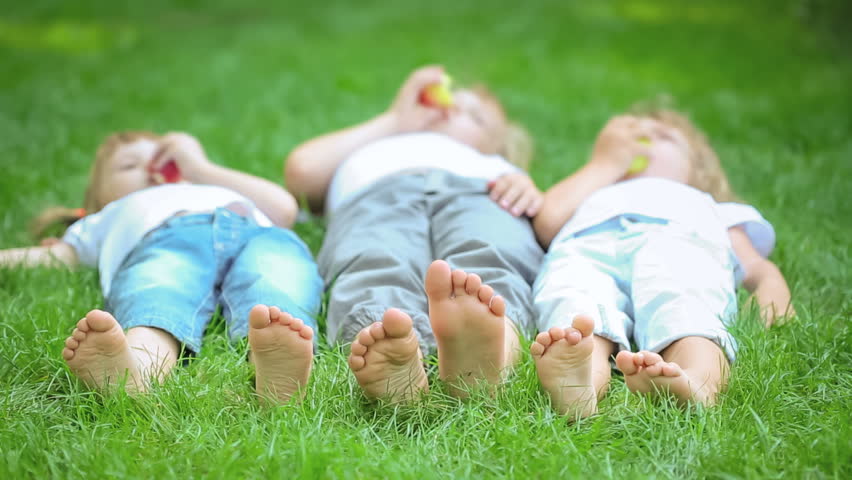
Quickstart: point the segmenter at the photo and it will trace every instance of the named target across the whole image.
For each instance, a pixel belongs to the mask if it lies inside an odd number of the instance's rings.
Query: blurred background
[[[486,82],[504,102],[511,116],[530,130],[537,144],[532,174],[543,190],[584,162],[597,132],[607,118],[640,101],[659,101],[687,112],[708,134],[740,195],[760,208],[783,236],[820,229],[818,254],[852,236],[852,202],[849,197],[852,175],[852,91],[852,35],[847,27],[852,2],[823,0],[734,1],[538,1],[534,2],[433,0],[428,2],[324,1],[175,1],[115,2],[86,0],[72,2],[36,0],[6,3],[0,15],[0,162],[0,248],[29,242],[23,226],[44,205],[79,205],[95,148],[108,133],[122,129],[185,130],[199,137],[213,160],[281,182],[282,160],[301,140],[358,122],[385,110],[403,79],[415,66],[440,62],[461,83]],[[315,249],[321,240],[321,229],[302,230]]]
[[[740,190],[748,191],[754,184],[741,176],[752,176],[761,186],[769,176],[795,169],[808,146],[849,148],[851,67],[848,28],[851,2],[820,0],[739,1],[657,1],[533,2],[495,1],[467,2],[436,0],[427,2],[257,1],[226,2],[149,0],[142,2],[74,1],[8,2],[0,15],[0,116],[3,205],[25,210],[39,207],[18,192],[49,189],[47,200],[73,202],[85,182],[86,168],[101,137],[118,129],[186,130],[200,137],[215,160],[279,180],[282,158],[300,141],[324,131],[357,122],[384,109],[409,70],[426,63],[441,63],[461,82],[486,82],[505,102],[511,115],[528,127],[537,141],[537,163],[532,172],[545,188],[581,163],[603,121],[637,101],[661,98],[691,114],[713,139]],[[44,184],[46,171],[53,172],[55,184]]]

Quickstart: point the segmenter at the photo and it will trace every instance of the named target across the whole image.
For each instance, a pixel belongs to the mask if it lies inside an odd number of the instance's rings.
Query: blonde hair
[[[104,171],[107,167],[110,159],[121,146],[143,139],[158,140],[160,136],[148,131],[124,131],[109,135],[98,148],[95,155],[95,160],[90,170],[88,185],[86,189],[82,208],[75,208],[59,206],[48,207],[31,221],[29,230],[36,239],[44,235],[47,230],[57,224],[63,224],[66,228],[79,219],[86,215],[98,212],[105,206],[98,196]]]
[[[508,117],[502,104],[493,92],[484,85],[478,84],[469,89],[485,101],[497,107],[500,112],[506,121],[506,130],[501,133],[500,143],[497,152],[509,162],[525,171],[528,171],[534,154],[534,144],[531,136],[525,128],[521,125],[508,119]]]
[[[651,106],[644,104],[639,104],[632,109],[633,114],[653,119],[668,126],[678,129],[686,138],[690,148],[689,157],[690,167],[688,185],[708,193],[718,202],[740,201],[732,189],[716,153],[711,146],[705,134],[692,123],[687,116],[670,109]]]

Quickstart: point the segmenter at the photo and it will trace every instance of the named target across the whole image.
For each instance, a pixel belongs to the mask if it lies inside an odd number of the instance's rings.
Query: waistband
[[[669,220],[637,214],[623,214],[610,218],[592,226],[567,234],[564,238],[577,238],[598,233],[616,230],[622,230],[631,225],[641,224],[666,226],[671,223]]]
[[[252,218],[233,211],[229,206],[223,207],[218,207],[211,212],[194,212],[182,211],[177,213],[163,222],[157,229],[165,227],[190,226],[188,225],[213,224],[218,219],[254,225],[258,225]]]

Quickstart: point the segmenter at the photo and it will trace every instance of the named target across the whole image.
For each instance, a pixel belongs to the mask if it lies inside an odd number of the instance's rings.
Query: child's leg
[[[615,344],[608,339],[592,334],[594,327],[594,321],[591,317],[580,315],[574,318],[572,326],[567,328],[553,327],[537,336],[531,347],[531,352],[536,362],[537,373],[543,388],[549,393],[553,407],[559,413],[575,420],[589,416],[597,412],[597,404],[607,391],[611,375],[609,360],[615,348]]]
[[[248,337],[250,348],[250,361],[255,365],[256,373],[255,379],[256,391],[263,401],[272,405],[288,402],[294,395],[304,395],[304,388],[308,381],[312,367],[314,329],[301,320],[273,306],[257,305],[250,312],[248,318],[249,326]]]
[[[323,285],[308,247],[292,231],[276,228],[262,228],[252,225],[245,225],[242,230],[246,238],[245,244],[234,245],[233,260],[222,281],[220,299],[230,339],[248,338],[250,349],[250,360],[256,367],[256,390],[264,402],[275,404],[288,402],[294,395],[303,395],[312,368],[313,346],[317,328],[316,317],[319,310]],[[227,220],[220,217],[220,224]]]
[[[430,231],[424,200],[425,183],[422,175],[397,175],[380,181],[368,187],[367,191],[348,201],[332,214],[317,261],[321,275],[330,292],[327,315],[327,336],[330,343],[353,341],[360,332],[381,321],[388,308],[399,308],[411,317],[424,354],[435,348],[435,343],[428,320],[426,299],[423,293],[423,276],[432,259]]]
[[[431,173],[431,183],[438,186],[428,200],[428,209],[431,216],[432,242],[435,258],[446,260],[450,267],[440,269],[430,268],[426,284],[429,298],[431,322],[439,348],[438,352],[442,378],[470,376],[469,380],[483,379],[495,384],[518,359],[519,333],[532,331],[531,297],[530,286],[540,265],[543,254],[528,219],[514,217],[500,208],[486,193],[483,181],[453,175],[443,172]],[[450,268],[459,269],[459,273],[450,273]],[[430,283],[434,288],[435,295],[430,294]],[[445,292],[456,292],[451,299]],[[489,303],[501,311],[487,308]],[[492,320],[495,315],[501,318],[499,322]],[[490,301],[499,295],[500,301]],[[459,394],[461,389],[452,387]]]
[[[715,342],[703,337],[686,337],[673,343],[662,352],[662,359],[670,363],[670,367],[677,365],[681,368],[685,376],[690,379],[690,396],[697,401],[706,405],[715,404],[717,395],[727,383],[729,371],[729,364],[728,359],[724,352]],[[673,372],[677,372],[677,368],[667,368],[663,366],[663,374],[668,376]]]
[[[377,322],[361,331],[351,345],[349,364],[357,380],[368,397],[385,399],[394,402],[409,402],[417,399],[422,392],[428,391],[428,383],[422,361],[422,354],[418,339],[414,333],[412,318],[400,310],[391,308],[385,312],[381,322]]]
[[[634,337],[641,353],[620,352],[617,363],[625,374],[625,381],[631,390],[642,393],[671,392],[680,403],[695,402],[707,405],[715,404],[717,394],[726,382],[729,362],[733,360],[736,344],[725,325],[736,314],[736,296],[729,254],[726,246],[698,240],[694,234],[684,233],[672,225],[648,235],[647,243],[635,254],[632,290],[636,326]]]
[[[681,405],[692,402],[710,406],[716,404],[716,397],[726,383],[729,370],[728,359],[720,347],[714,342],[706,338],[693,336],[680,339],[662,351],[662,355],[645,351],[634,353],[624,351],[619,353],[616,360],[619,367],[625,375],[625,382],[630,390],[638,393],[661,394],[671,394]]]
[[[162,380],[176,363],[181,343],[195,353],[200,350],[202,335],[215,307],[214,287],[217,267],[213,247],[209,215],[174,217],[165,225],[149,233],[129,255],[115,275],[105,300],[108,309],[113,315],[96,311],[86,316],[84,328],[89,328],[93,335],[86,334],[86,341],[98,338],[97,344],[106,345],[90,350],[85,342],[68,361],[73,370],[85,358],[104,358],[101,354],[87,354],[77,357],[87,351],[132,352],[132,359],[122,352],[123,364],[118,368],[129,369],[127,362],[132,362],[137,371],[135,391],[144,391],[152,379]]]
[[[145,392],[153,379],[161,383],[175,365],[179,351],[179,345],[176,339],[166,332],[157,328],[137,327],[129,329],[126,334],[111,314],[98,310],[93,310],[80,320],[72,334],[66,341],[62,354],[73,373],[91,387],[101,389],[107,389],[123,383],[127,393]]]
[[[615,350],[629,348],[628,338],[632,329],[632,320],[623,312],[628,306],[628,299],[618,286],[619,275],[617,257],[623,253],[611,231],[605,230],[595,234],[560,240],[552,244],[533,287],[537,326],[540,333],[531,347],[540,381],[550,397],[554,410],[573,419],[586,417],[597,412],[597,402],[607,391],[611,375],[609,360]]]
[[[492,384],[499,384],[503,375],[517,360],[519,344],[518,334],[512,321],[506,317],[506,304],[504,299],[495,293],[493,288],[483,284],[479,276],[459,270],[452,271],[446,261],[437,260],[428,268],[425,280],[426,293],[429,299],[429,311],[431,323],[438,345],[439,376],[449,383],[451,394],[462,397],[467,395],[465,387],[482,380]]]
[[[349,363],[357,380],[368,397],[400,401],[413,400],[428,387],[421,358],[435,348],[435,340],[429,323],[426,298],[423,294],[423,276],[432,257],[429,222],[425,209],[425,176],[418,174],[393,176],[370,186],[368,190],[345,204],[332,215],[318,260],[321,275],[331,288],[327,319],[329,342],[352,341]]]

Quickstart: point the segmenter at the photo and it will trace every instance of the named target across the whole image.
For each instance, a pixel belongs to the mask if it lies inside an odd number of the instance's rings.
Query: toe
[[[289,325],[293,322],[295,318],[290,314],[282,311],[277,321],[283,325]]]
[[[663,372],[662,373],[663,367],[667,364],[664,362],[657,362],[659,363],[652,364],[643,368],[643,371],[649,376],[653,377],[660,376]]]
[[[267,327],[270,323],[270,309],[265,305],[259,304],[252,308],[249,313],[249,323],[252,328],[257,329],[261,329]]]
[[[409,315],[398,309],[391,308],[386,311],[382,319],[382,325],[387,336],[394,338],[402,338],[407,336],[412,331],[413,325],[413,321]]]
[[[465,290],[468,295],[475,295],[479,290],[482,284],[481,278],[475,274],[468,274],[465,284]]]
[[[73,333],[72,332],[72,337],[79,342],[82,342],[86,337],[86,333],[83,331],[79,329],[75,329]]]
[[[553,341],[554,342],[558,341],[564,338],[565,336],[565,331],[563,328],[555,327],[551,327],[548,332]]]
[[[634,360],[634,353],[624,350],[618,353],[616,357],[616,363],[617,367],[621,370],[624,375],[632,375],[638,372],[639,368],[635,365]]]
[[[454,270],[451,275],[453,288],[453,294],[456,296],[463,296],[467,294],[465,287],[468,275],[465,271],[461,270]]]
[[[357,336],[357,341],[366,347],[372,346],[376,342],[370,332],[370,327],[366,327],[359,332]]]
[[[75,352],[72,350],[68,348],[64,348],[62,352],[62,356],[64,360],[71,360],[74,356]]]
[[[369,328],[370,334],[375,340],[380,340],[385,338],[386,334],[382,323],[377,322],[372,324]]]
[[[668,377],[675,377],[680,376],[683,372],[681,368],[678,364],[671,362],[666,363],[662,361],[662,374]]]
[[[72,337],[70,337],[66,339],[65,346],[70,349],[75,349],[79,347],[79,342],[75,339]]]
[[[365,367],[366,361],[364,357],[362,356],[350,355],[348,360],[350,368],[354,371],[358,371]]]
[[[482,285],[479,291],[478,296],[481,302],[487,305],[490,304],[491,300],[494,296],[494,292],[493,288],[488,285]]]
[[[362,345],[358,340],[352,343],[350,348],[351,354],[357,356],[361,356],[365,355],[368,350],[366,346]]]
[[[583,337],[589,336],[593,333],[594,329],[594,320],[590,316],[581,314],[576,316],[572,322],[572,326],[580,332]]]
[[[567,342],[571,345],[577,345],[581,341],[583,337],[579,330],[574,328],[570,328],[565,330],[565,338]]]
[[[453,291],[451,270],[447,262],[440,260],[436,260],[431,264],[427,270],[424,284],[427,295],[434,298],[440,299],[449,298]]]
[[[99,332],[105,332],[114,326],[117,323],[112,315],[102,310],[92,310],[85,316],[90,329]]]
[[[536,341],[532,343],[530,347],[530,351],[533,356],[542,356],[546,349],[546,347],[540,343]]]
[[[280,317],[282,312],[281,311],[278,307],[274,306],[270,306],[269,309],[269,316],[271,320],[279,320]]]
[[[76,324],[76,328],[81,331],[84,332],[88,332],[90,329],[87,318],[83,318]]]
[[[499,317],[503,317],[505,315],[506,307],[505,301],[503,297],[498,295],[493,296],[491,301],[489,307],[493,314]]]
[[[539,343],[545,347],[549,346],[552,342],[552,339],[549,333],[550,332],[540,332],[536,337],[535,342]]]
[[[639,353],[643,354],[643,363],[646,367],[663,361],[662,357],[658,354],[654,352],[643,351]]]
[[[291,330],[297,331],[304,327],[305,326],[304,322],[300,319],[293,317],[292,321],[289,322],[289,326]]]

